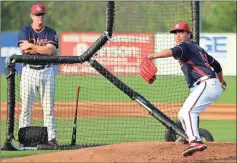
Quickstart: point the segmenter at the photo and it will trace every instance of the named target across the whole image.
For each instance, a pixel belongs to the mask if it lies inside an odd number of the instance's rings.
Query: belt
[[[209,76],[204,76],[200,78],[195,82],[194,83],[191,88],[195,87],[200,84],[204,81],[209,79],[216,78],[216,76],[208,75]]]
[[[50,65],[29,65],[29,68],[36,70],[42,70],[42,69],[50,67]]]

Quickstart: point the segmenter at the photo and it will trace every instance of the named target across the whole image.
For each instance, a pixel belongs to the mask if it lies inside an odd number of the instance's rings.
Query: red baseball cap
[[[46,12],[46,10],[44,4],[36,4],[32,6],[31,10],[31,14],[35,14],[33,15],[42,13],[45,14]]]
[[[180,31],[181,30],[186,31],[190,33],[191,33],[190,29],[187,23],[185,22],[179,22],[175,24],[174,23],[173,29],[169,32],[171,33],[175,33],[175,31]]]

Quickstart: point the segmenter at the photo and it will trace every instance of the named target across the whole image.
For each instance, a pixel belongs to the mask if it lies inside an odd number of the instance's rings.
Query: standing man
[[[178,117],[187,136],[187,140],[189,141],[189,147],[183,152],[183,156],[190,156],[197,151],[203,151],[208,147],[203,143],[199,133],[199,114],[207,108],[209,104],[213,103],[221,94],[227,85],[223,78],[222,69],[218,61],[211,56],[207,54],[207,52],[191,40],[192,34],[188,25],[186,22],[177,22],[173,27],[170,33],[174,33],[174,37],[177,45],[170,49],[148,55],[149,60],[150,59],[171,57],[172,56],[180,62],[181,68],[186,79],[187,84],[190,90],[190,93],[179,112]]]
[[[35,103],[37,93],[41,94],[40,95],[40,100],[43,108],[44,116],[44,124],[47,128],[48,134],[48,140],[50,145],[56,145],[56,138],[54,110],[54,102],[55,86],[53,66],[50,64],[40,65],[36,65],[24,64],[22,71],[20,87],[20,93],[22,102],[22,106],[21,111],[19,122],[19,128],[30,126],[31,122],[32,105]],[[44,17],[46,13],[45,5],[41,4],[37,4],[32,6],[30,16],[32,20],[32,24],[28,25],[22,27],[19,33],[19,40],[18,44],[23,54],[34,55],[40,55],[49,56],[56,55],[56,50],[58,47],[58,38],[56,32],[52,29],[44,25]]]

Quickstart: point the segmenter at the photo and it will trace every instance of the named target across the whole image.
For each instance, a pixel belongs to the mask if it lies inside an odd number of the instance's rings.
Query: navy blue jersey
[[[197,81],[200,78],[207,75],[210,76],[216,76],[215,72],[210,65],[212,64],[212,62],[216,61],[214,58],[207,54],[207,52],[196,44],[195,42],[188,40],[187,40],[171,49],[173,53],[173,57],[178,60],[179,60],[181,67],[182,70],[184,74],[189,88],[192,87],[193,83]]]
[[[58,40],[57,33],[52,29],[46,26],[42,29],[39,31],[33,29],[31,25],[27,25],[22,27],[19,33],[19,38],[18,47],[24,40],[28,40],[31,43],[40,46],[46,46],[47,44],[51,44],[58,48]]]

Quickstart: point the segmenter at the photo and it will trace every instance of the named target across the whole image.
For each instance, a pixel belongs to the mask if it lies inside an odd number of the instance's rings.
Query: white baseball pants
[[[21,112],[19,122],[19,128],[23,127],[27,127],[31,125],[31,119],[32,107],[36,100],[36,96],[38,92],[40,94],[40,98],[43,109],[44,121],[44,126],[47,127],[48,135],[48,140],[50,140],[56,137],[56,130],[54,112],[54,102],[55,86],[54,75],[53,66],[39,70],[31,69],[28,65],[23,67],[22,72],[20,86],[20,94],[22,102],[21,105]]]
[[[198,127],[199,126],[198,122],[199,114],[205,110],[208,106],[219,98],[222,92],[221,84],[217,78],[211,78],[213,79],[209,79],[202,82],[198,85],[190,89],[190,93],[183,105],[178,114],[178,117],[181,122],[182,126],[184,129],[188,137],[190,142],[194,140],[198,141],[202,141],[202,140],[199,134]]]

